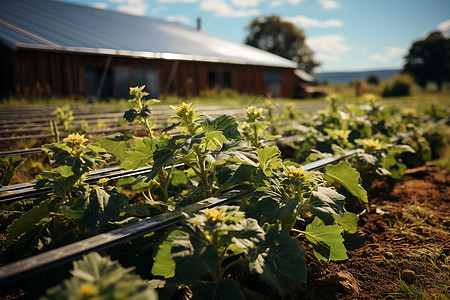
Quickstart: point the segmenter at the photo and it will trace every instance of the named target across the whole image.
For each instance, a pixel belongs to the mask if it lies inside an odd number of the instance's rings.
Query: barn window
[[[273,97],[277,97],[281,96],[282,78],[282,73],[279,71],[265,71],[264,74],[264,80],[266,84],[266,88],[268,92],[272,94]]]
[[[104,72],[104,68],[90,67],[86,67],[85,72],[86,95],[88,99],[92,100],[99,99],[107,99],[113,97],[112,82],[112,73],[110,69]]]
[[[114,80],[116,97],[119,98],[126,99],[130,98],[129,91],[129,87],[139,86],[146,85],[145,91],[149,92],[151,98],[157,98],[159,93],[159,86],[158,75],[157,70],[153,69],[134,68],[122,67],[114,67]]]
[[[151,98],[157,98],[159,94],[159,86],[158,75],[157,70],[153,69],[136,69],[132,68],[131,71],[131,86],[139,86],[146,85],[145,91],[149,92]]]
[[[221,89],[226,88],[230,88],[232,87],[231,80],[231,72],[229,71],[209,71],[208,74],[208,85],[210,89],[214,89],[214,88],[218,87]]]

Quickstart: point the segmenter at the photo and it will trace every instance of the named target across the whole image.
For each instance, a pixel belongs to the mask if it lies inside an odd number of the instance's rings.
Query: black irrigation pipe
[[[252,190],[234,190],[216,197],[211,197],[169,213],[164,213],[112,231],[94,236],[56,249],[8,264],[0,268],[0,286],[28,277],[34,274],[74,260],[90,252],[106,249],[151,232],[168,227],[181,221],[183,217],[183,212],[195,212],[202,209],[224,205],[237,200],[243,199],[251,194]]]
[[[195,212],[199,210],[228,204],[232,202],[246,198],[252,193],[252,189],[246,190],[234,190],[216,197],[211,197],[169,213],[164,213],[112,231],[94,236],[90,238],[77,242],[27,258],[8,264],[0,268],[0,286],[28,277],[34,274],[74,260],[90,252],[106,249],[132,239],[177,223],[183,219],[183,212]],[[305,165],[304,167],[306,171],[310,171],[325,167],[325,166],[356,154],[358,151],[351,151],[346,154],[328,158],[322,159],[316,162]]]
[[[0,204],[23,200],[27,198],[39,196],[48,194],[52,192],[52,188],[47,188],[35,189],[35,183],[22,183],[20,184],[7,186],[0,188]],[[97,170],[90,173],[84,181],[88,183],[93,183],[97,181],[102,178],[107,178],[111,180],[114,180],[122,178],[147,174],[151,172],[151,167],[142,167],[135,170],[124,170],[117,167],[106,168]],[[173,166],[174,167],[180,167],[184,164],[177,164]],[[165,168],[167,169],[173,167],[171,166]]]

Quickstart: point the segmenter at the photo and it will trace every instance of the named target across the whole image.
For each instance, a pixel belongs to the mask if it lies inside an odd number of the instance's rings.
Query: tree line
[[[276,15],[262,17],[258,17],[252,20],[247,27],[248,34],[245,40],[246,44],[278,55],[291,60],[298,64],[298,68],[310,73],[321,64],[314,59],[314,53],[306,44],[306,37],[302,29]],[[441,90],[444,82],[450,81],[450,38],[442,34],[439,30],[431,33],[424,39],[414,42],[410,48],[408,54],[404,57],[405,61],[403,72],[411,74],[417,84],[425,89],[429,82],[435,82],[439,91]]]

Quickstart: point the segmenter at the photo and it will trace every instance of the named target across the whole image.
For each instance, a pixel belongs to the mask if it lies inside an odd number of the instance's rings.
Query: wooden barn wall
[[[264,81],[264,72],[270,70],[281,72],[283,79],[281,89],[281,97],[293,97],[295,90],[295,77],[292,69],[276,68],[258,66],[200,62],[134,58],[128,57],[112,56],[109,68],[113,70],[118,67],[127,68],[152,69],[157,70],[159,82],[159,95],[170,94],[186,97],[210,93],[208,78],[208,72],[231,72],[231,88],[241,93],[250,94],[257,94],[266,91],[266,85]],[[91,55],[64,53],[19,50],[16,54],[16,93],[21,96],[32,96],[38,94],[59,96],[86,97],[85,67],[104,68],[109,56],[101,55]],[[112,95],[118,95],[114,86]]]
[[[8,97],[14,93],[15,87],[15,79],[16,73],[15,75],[14,60],[15,62],[14,52],[10,49],[0,44],[0,79],[1,77],[0,84],[0,98],[4,98]]]

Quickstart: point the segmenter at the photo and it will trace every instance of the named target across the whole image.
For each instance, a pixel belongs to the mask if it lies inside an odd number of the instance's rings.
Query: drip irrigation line
[[[43,271],[74,260],[89,252],[103,250],[157,230],[166,228],[181,221],[183,217],[183,212],[194,212],[204,209],[228,204],[232,202],[244,199],[250,195],[255,189],[245,189],[243,190],[233,190],[216,197],[211,197],[171,212],[165,213],[139,221],[136,223],[105,233],[101,234],[52,250],[8,264],[0,268],[0,286],[22,279]],[[341,155],[322,159],[316,162],[305,165],[304,170],[309,171],[316,170],[330,164],[357,154],[357,150]]]
[[[243,199],[251,194],[252,190],[234,190],[216,197],[211,197],[169,213],[164,213],[112,231],[98,235],[52,250],[6,265],[0,268],[0,286],[2,286],[20,279],[74,260],[89,252],[102,250],[122,243],[132,239],[160,229],[166,228],[181,221],[183,217],[183,212],[195,212],[206,208],[210,208],[227,204],[231,202]]]

